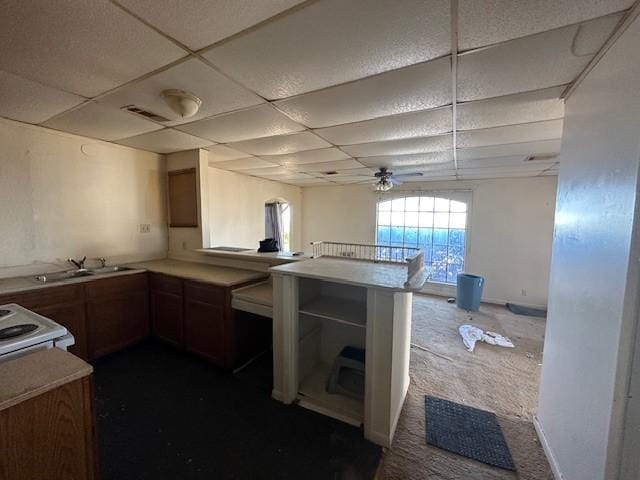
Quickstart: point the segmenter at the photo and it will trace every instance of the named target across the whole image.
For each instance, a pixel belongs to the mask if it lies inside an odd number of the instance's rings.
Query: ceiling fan
[[[381,192],[385,192],[391,189],[394,185],[398,185],[402,184],[401,179],[409,177],[423,176],[423,173],[418,172],[396,175],[394,177],[393,172],[389,171],[387,167],[380,167],[378,172],[373,175],[379,180],[373,184],[376,191]]]

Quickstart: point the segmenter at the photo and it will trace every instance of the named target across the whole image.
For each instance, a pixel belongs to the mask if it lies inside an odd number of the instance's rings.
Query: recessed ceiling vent
[[[327,171],[329,172],[324,172],[324,175],[336,175],[339,173],[336,171]]]
[[[121,109],[137,115],[157,122],[166,122],[170,121],[170,120],[162,116],[145,110],[141,108],[134,105],[130,105],[121,107]]]
[[[542,155],[530,156],[525,159],[525,161],[545,161],[552,160],[558,157],[558,155],[556,154],[550,154],[546,155]]]

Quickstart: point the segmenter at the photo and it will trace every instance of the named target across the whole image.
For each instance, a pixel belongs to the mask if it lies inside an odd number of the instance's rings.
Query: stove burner
[[[10,315],[14,312],[12,310],[2,309],[0,309],[0,318],[2,318],[6,316]]]
[[[4,340],[16,337],[33,331],[37,329],[39,325],[33,324],[20,324],[0,329],[0,340]]]

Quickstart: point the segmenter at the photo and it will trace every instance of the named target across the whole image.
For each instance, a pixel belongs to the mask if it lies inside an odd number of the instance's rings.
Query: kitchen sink
[[[93,272],[86,270],[73,270],[71,271],[57,272],[44,274],[36,276],[35,279],[40,283],[49,283],[89,276],[93,275]]]
[[[102,274],[119,272],[124,271],[133,270],[133,268],[132,267],[122,266],[104,266],[106,267],[96,268],[92,268],[88,270],[93,274]]]

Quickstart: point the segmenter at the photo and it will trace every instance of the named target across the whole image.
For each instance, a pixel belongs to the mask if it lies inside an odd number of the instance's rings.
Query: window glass
[[[464,272],[468,204],[458,200],[452,200],[443,196],[414,196],[379,201],[377,208],[376,244],[386,246],[418,247],[424,251],[425,264],[430,265],[433,269],[431,281],[455,284],[458,273]]]

